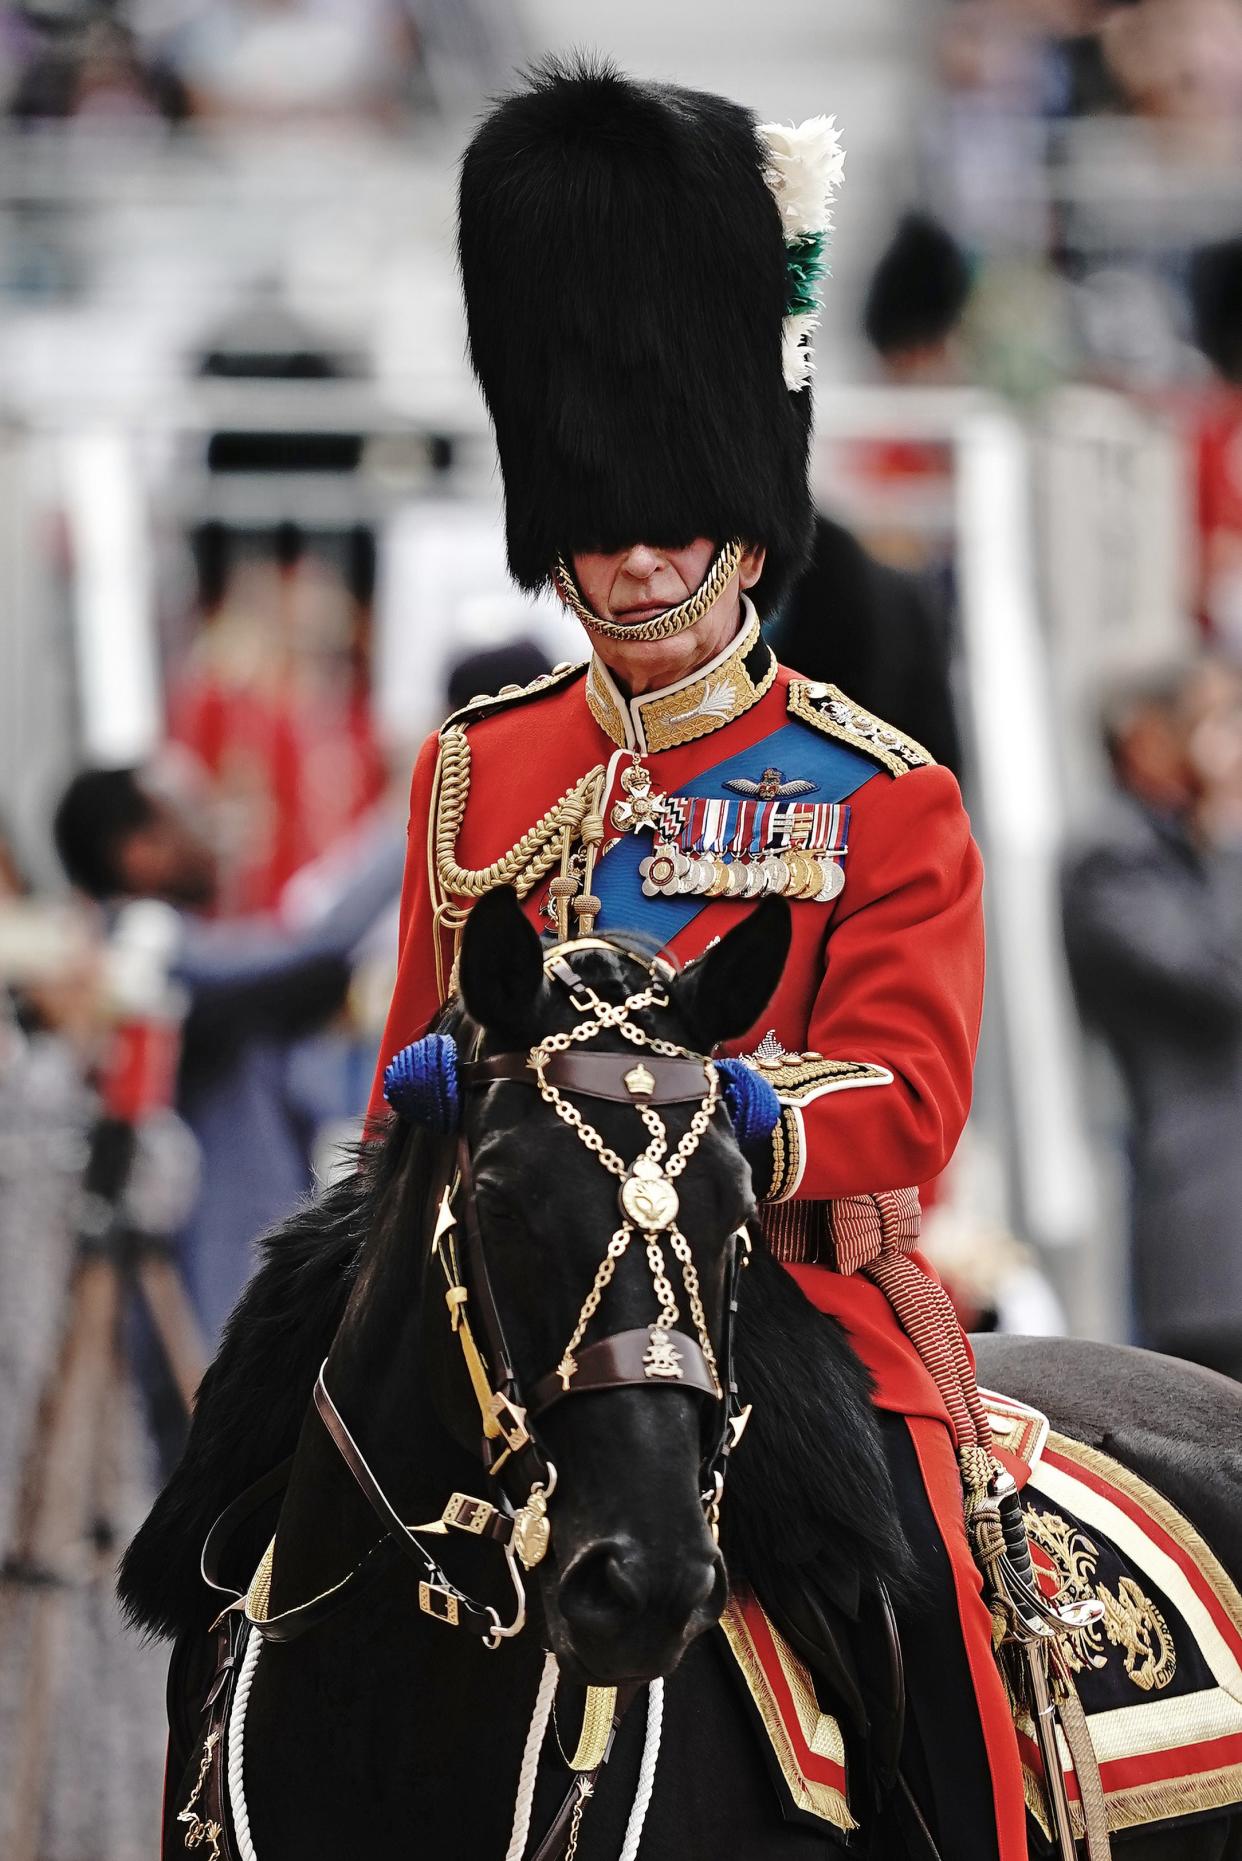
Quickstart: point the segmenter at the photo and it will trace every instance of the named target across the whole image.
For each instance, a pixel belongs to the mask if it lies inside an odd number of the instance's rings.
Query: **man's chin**
[[[614,622],[623,626],[639,626],[667,612],[674,603],[661,603],[638,608],[622,610],[613,616]]]

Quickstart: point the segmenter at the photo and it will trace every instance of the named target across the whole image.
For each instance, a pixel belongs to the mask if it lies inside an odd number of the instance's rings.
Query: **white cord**
[[[647,1716],[644,1744],[636,1792],[619,1861],[636,1861],[652,1793],[661,1741],[664,1694],[664,1679],[654,1679],[649,1686],[647,1696]]]
[[[262,1644],[262,1637],[253,1627],[247,1630],[245,1651],[230,1712],[228,1731],[228,1755],[227,1778],[229,1801],[240,1861],[257,1861],[250,1832],[243,1777],[243,1740],[247,1704]]]
[[[258,1861],[251,1837],[244,1788],[244,1730],[247,1706],[263,1638],[253,1628],[249,1629],[228,1725],[228,1795],[240,1861]],[[556,1657],[549,1651],[544,1662],[520,1769],[512,1833],[504,1861],[522,1861],[528,1837],[539,1760],[552,1710],[558,1676]],[[664,1689],[664,1680],[656,1679],[648,1688],[645,1738],[635,1796],[619,1861],[636,1861],[651,1798],[661,1742]]]
[[[557,1660],[554,1654],[548,1651],[544,1662],[520,1769],[512,1832],[504,1861],[522,1861],[528,1837],[539,1760],[553,1706],[558,1676]],[[241,1861],[252,1861],[244,1856]]]

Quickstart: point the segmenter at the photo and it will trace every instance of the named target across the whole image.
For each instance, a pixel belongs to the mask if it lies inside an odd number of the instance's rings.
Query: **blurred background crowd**
[[[627,69],[735,94],[769,120],[836,111],[849,154],[816,369],[816,557],[770,632],[782,658],[905,728],[959,773],[989,868],[990,984],[976,1110],[957,1162],[930,1196],[929,1243],[967,1323],[1137,1340],[1242,1375],[1242,0],[765,0],[684,0],[118,0],[0,3],[0,1528],[1,1726],[19,1753],[0,1803],[4,1853],[60,1861],[150,1855],[159,1796],[159,1659],[117,1638],[107,1588],[116,1548],[181,1439],[186,1395],[253,1261],[254,1238],[349,1162],[391,987],[409,769],[420,738],[468,698],[582,655],[580,635],[551,600],[527,601],[506,582],[491,438],[466,366],[452,245],[455,162],[480,103],[526,58],[577,43],[612,52]],[[30,1681],[54,1656],[87,1677],[91,1748],[50,1734],[72,1707]],[[119,1352],[83,1287],[82,1264],[119,1261]],[[50,1448],[70,1470],[51,1507],[29,1468]],[[75,1580],[70,1603],[48,1605],[48,1573]]]

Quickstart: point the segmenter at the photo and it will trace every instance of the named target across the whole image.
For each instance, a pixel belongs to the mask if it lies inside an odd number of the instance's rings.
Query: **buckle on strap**
[[[513,1521],[488,1502],[460,1492],[453,1492],[442,1513],[441,1524],[471,1535],[488,1536],[506,1545],[513,1536]]]
[[[493,1391],[489,1397],[485,1415],[495,1423],[497,1433],[503,1438],[510,1453],[517,1453],[529,1445],[531,1437],[526,1426],[526,1410],[515,1404],[505,1393]]]
[[[420,1580],[418,1588],[420,1610],[434,1619],[455,1628],[460,1624],[459,1599],[453,1592],[441,1585]]]

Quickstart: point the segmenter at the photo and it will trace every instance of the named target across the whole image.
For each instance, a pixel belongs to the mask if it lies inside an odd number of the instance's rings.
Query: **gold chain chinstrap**
[[[639,644],[657,642],[674,636],[697,624],[717,601],[737,571],[743,554],[743,544],[733,539],[720,548],[699,588],[684,601],[647,621],[628,624],[608,621],[595,614],[583,598],[570,568],[561,555],[555,558],[551,573],[554,584],[571,610],[586,629],[597,636]]]

